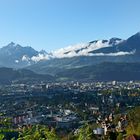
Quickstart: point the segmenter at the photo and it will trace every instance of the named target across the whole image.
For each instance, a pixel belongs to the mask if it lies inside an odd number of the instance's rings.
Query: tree
[[[40,125],[37,125],[27,128],[26,127],[24,128],[23,129],[21,132],[18,140],[30,140],[28,139],[37,140],[59,140],[58,136],[56,134],[54,129],[49,130],[46,126]]]
[[[79,133],[77,139],[78,140],[92,140],[92,136],[93,136],[92,134],[92,130],[91,130],[89,125],[87,123],[86,125],[82,127],[79,131]]]
[[[117,140],[123,140],[123,134],[121,133],[119,133],[117,137]]]
[[[0,134],[0,140],[3,140],[4,136],[3,134]]]
[[[140,121],[139,123],[140,117],[140,107],[136,107],[131,110],[129,110],[128,115],[128,125],[126,129],[128,137],[130,135],[137,134],[135,135],[140,135]]]

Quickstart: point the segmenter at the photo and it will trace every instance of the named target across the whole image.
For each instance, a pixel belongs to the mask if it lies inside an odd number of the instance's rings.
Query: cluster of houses
[[[78,123],[78,118],[76,114],[77,113],[75,113],[68,109],[61,110],[57,110],[55,111],[51,109],[50,108],[48,113],[44,115],[42,114],[37,114],[35,115],[31,112],[33,111],[27,111],[27,112],[23,114],[19,114],[15,116],[13,116],[12,120],[13,124],[15,127],[20,126],[24,126],[36,124],[44,124],[50,127],[60,128],[65,129],[65,128],[68,129],[72,128],[72,127]]]
[[[96,135],[102,136],[107,135],[111,132],[115,133],[116,132],[122,133],[125,134],[127,125],[128,125],[128,119],[126,114],[122,114],[117,116],[119,118],[115,121],[117,122],[114,122],[114,116],[111,112],[111,114],[105,117],[104,119],[99,116],[96,121],[96,123],[97,123],[99,127],[97,127],[97,128],[93,130],[93,133]]]
[[[97,82],[83,83],[77,82],[59,83],[47,83],[29,84],[16,84],[14,83],[10,85],[0,86],[0,89],[6,89],[6,91],[12,94],[20,93],[37,92],[49,92],[56,89],[61,91],[62,90],[69,90],[82,92],[89,91],[100,90],[113,89],[117,89],[121,88],[126,89],[140,89],[140,82],[128,81],[130,82],[122,82],[113,81],[109,82]]]
[[[25,125],[40,124],[44,124],[51,127],[66,129],[71,130],[79,127],[86,121],[91,122],[97,123],[98,127],[92,131],[96,135],[106,135],[110,132],[119,132],[124,133],[127,125],[127,116],[123,111],[128,107],[139,105],[140,98],[140,94],[132,91],[140,88],[140,82],[132,82],[134,81],[126,82],[120,82],[112,81],[110,82],[104,82],[82,83],[77,82],[63,83],[40,83],[35,85],[17,84],[7,85],[0,87],[2,91],[6,88],[6,91],[0,94],[0,113],[4,113],[6,117],[12,117],[12,122],[15,127]],[[73,110],[63,106],[63,102],[56,105],[54,98],[57,99],[61,94],[65,100],[69,97],[68,106],[74,109]],[[118,108],[121,114],[123,114],[119,118],[115,124],[114,121],[114,116],[117,111]],[[81,115],[86,113],[86,111],[89,113],[85,121]],[[121,91],[122,88],[131,91],[124,94]],[[51,107],[47,104],[46,100],[51,100],[52,102]],[[83,113],[76,112],[77,108]],[[103,91],[111,91],[109,94]],[[40,99],[40,102],[36,101]]]

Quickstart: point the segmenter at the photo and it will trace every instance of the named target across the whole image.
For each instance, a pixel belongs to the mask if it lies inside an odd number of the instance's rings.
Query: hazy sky
[[[107,39],[111,37],[120,37],[124,39],[137,32],[140,31],[140,0],[0,0],[0,46],[3,46],[7,44],[12,41],[20,44],[24,46],[29,45],[38,50],[43,49],[49,51],[53,50],[73,44],[77,43],[86,42],[98,39]]]

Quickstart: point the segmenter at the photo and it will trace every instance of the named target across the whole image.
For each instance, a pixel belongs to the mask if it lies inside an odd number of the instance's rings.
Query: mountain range
[[[54,75],[60,72],[64,71],[68,69],[81,68],[86,66],[90,66],[95,65],[106,62],[121,63],[135,63],[140,62],[140,34],[139,32],[125,40],[117,38],[112,38],[108,40],[98,40],[83,44],[71,46],[65,48],[59,49],[61,50],[56,51],[49,56],[49,60],[39,61],[41,62],[32,65],[28,67],[27,68],[34,71],[35,72],[45,74],[50,74]]]
[[[45,56],[47,53],[44,51],[43,50],[39,52],[34,49],[33,48],[29,46],[23,47],[21,45],[13,43],[14,42],[9,43],[8,45],[1,48],[0,49],[0,66],[15,68],[22,68],[32,64],[37,61],[37,57],[41,56]]]
[[[23,47],[20,45],[12,42],[6,46],[0,48],[0,67],[5,67],[17,69],[28,69],[29,71],[33,71],[33,73],[44,74],[48,74],[56,78],[56,80],[113,80],[118,80],[119,75],[121,75],[121,80],[140,80],[140,78],[137,79],[136,76],[128,76],[131,78],[127,78],[126,73],[129,74],[135,75],[139,74],[140,69],[139,64],[140,66],[140,32],[139,32],[125,40],[116,37],[106,40],[99,40],[91,41],[87,43],[82,43],[74,45],[69,46],[65,48],[62,48],[52,52],[48,53],[44,50],[38,51],[29,46]],[[113,72],[110,79],[109,72]],[[125,69],[127,72],[122,75]],[[118,77],[112,76],[116,74]],[[105,79],[104,73],[107,77]],[[136,67],[139,69],[132,68]]]

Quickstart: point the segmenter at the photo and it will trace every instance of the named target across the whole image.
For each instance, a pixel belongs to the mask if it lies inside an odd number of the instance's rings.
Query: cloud
[[[122,51],[114,53],[100,53],[90,54],[90,56],[117,56],[130,55],[134,54],[136,50],[132,50],[134,51],[126,52]]]
[[[36,56],[31,57],[31,60],[37,62],[43,60],[49,60],[50,58],[50,56],[46,54],[39,54]]]
[[[19,63],[19,60],[15,60],[15,63]]]
[[[65,47],[67,48],[62,48],[54,52],[53,53],[52,57],[50,58],[68,58],[78,56],[117,56],[130,55],[135,53],[135,50],[134,50],[130,52],[120,51],[121,52],[111,53],[94,53],[95,52],[94,51],[99,49],[108,47],[112,47],[112,45],[108,43],[110,42],[108,41],[104,42],[101,40],[98,41],[93,43],[91,43],[79,44],[71,46]],[[118,41],[117,39],[116,44],[119,44],[117,43],[122,42],[122,40]],[[89,52],[94,52],[92,53]]]
[[[108,47],[112,46],[110,44],[109,46],[109,41],[103,43],[103,41],[101,40],[98,41],[93,43],[83,43],[71,46],[65,47],[67,48],[62,48],[58,50],[53,52],[53,57],[56,58],[72,57],[77,56],[88,56],[89,54],[89,52],[97,50],[101,48]]]
[[[29,61],[30,59],[27,55],[23,55],[22,60],[23,61]]]

